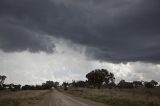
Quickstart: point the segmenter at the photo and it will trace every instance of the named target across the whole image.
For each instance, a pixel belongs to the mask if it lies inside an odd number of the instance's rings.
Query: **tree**
[[[154,80],[149,81],[153,84],[151,85],[154,85],[154,87],[159,83]]]
[[[50,89],[54,86],[54,82],[52,81],[45,81],[47,82],[42,84],[42,85],[44,89]]]
[[[66,82],[63,82],[62,86],[64,87],[64,90],[68,90],[68,85],[70,85]]]
[[[133,81],[133,85],[136,89],[138,87],[142,87],[143,86],[142,81]]]
[[[21,85],[20,84],[18,85],[10,84],[9,87],[10,90],[13,91],[17,91],[21,90]]]
[[[144,86],[147,88],[153,88],[154,87],[152,83],[148,82],[144,82]]]
[[[54,82],[54,88],[57,88],[59,86],[59,82]]]
[[[144,82],[144,86],[147,88],[153,88],[159,83],[154,80],[149,81],[151,82]]]
[[[113,73],[109,73],[108,70],[104,69],[97,69],[95,70],[94,70],[90,72],[86,75],[87,80],[88,78],[88,83],[94,87],[94,88],[97,87],[100,89],[100,87],[101,87],[103,82],[105,82],[106,85],[112,82],[114,82],[114,78],[115,80],[114,75]]]
[[[133,83],[131,82],[126,82],[125,80],[121,80],[118,84],[117,86],[120,88],[133,88]]]
[[[76,83],[75,80],[72,80],[71,87],[75,87],[76,89],[77,85]]]
[[[111,89],[116,87],[116,86],[115,82],[112,82],[108,84],[107,87],[107,88]]]
[[[23,87],[22,85],[22,90],[36,90],[35,87],[36,86],[30,85],[24,85]]]
[[[86,87],[86,83],[87,82],[80,80],[76,82],[74,81],[72,82],[72,86],[75,87]]]
[[[4,75],[0,75],[0,89],[3,89],[3,85],[5,80],[7,77]]]

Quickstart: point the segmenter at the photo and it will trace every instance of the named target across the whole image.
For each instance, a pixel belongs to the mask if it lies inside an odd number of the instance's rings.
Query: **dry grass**
[[[72,89],[68,91],[67,92],[74,95],[79,96],[90,99],[97,101],[102,102],[106,104],[108,103],[108,104],[115,106],[121,106],[121,105],[114,105],[112,104],[117,104],[113,102],[127,102],[128,102],[128,105],[125,105],[122,103],[122,105],[123,106],[160,106],[160,90],[159,88],[151,89],[142,88],[140,89],[122,89],[124,90],[116,89],[99,89],[101,90],[95,89],[85,89],[79,88],[77,89]],[[132,105],[133,104],[135,105]]]
[[[45,90],[47,91],[33,90],[35,91],[20,91],[16,92],[6,91],[0,91],[0,106],[31,106],[37,103],[43,99],[43,97],[47,94],[48,94],[49,91]]]

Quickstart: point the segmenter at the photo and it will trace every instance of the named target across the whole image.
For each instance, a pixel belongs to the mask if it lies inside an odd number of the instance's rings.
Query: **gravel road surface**
[[[68,95],[62,93],[55,90],[53,91],[42,101],[38,104],[35,106],[106,106],[106,105],[99,103],[88,100],[81,98]]]

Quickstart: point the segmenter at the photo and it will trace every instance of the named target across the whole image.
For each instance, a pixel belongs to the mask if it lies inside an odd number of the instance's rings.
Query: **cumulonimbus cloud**
[[[46,36],[62,38],[71,40],[72,42],[87,46],[89,53],[93,53],[96,59],[105,60],[115,62],[140,61],[155,62],[160,62],[160,21],[160,8],[159,6],[160,2],[155,0],[152,1],[148,0],[128,0],[114,1],[104,0],[100,1],[96,0],[55,0],[13,0],[15,1],[7,0],[0,0],[0,48],[5,51],[21,51],[29,49],[31,51],[43,51],[50,52],[54,46],[53,42],[49,40]],[[35,37],[39,35],[41,37]]]

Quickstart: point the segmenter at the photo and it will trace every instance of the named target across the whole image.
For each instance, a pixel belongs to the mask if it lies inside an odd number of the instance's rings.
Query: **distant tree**
[[[71,87],[75,87],[76,89],[77,85],[75,80],[72,80],[72,83],[70,85]]]
[[[159,83],[154,80],[149,81],[151,82],[144,82],[144,86],[147,88],[153,88]]]
[[[66,82],[63,82],[62,87],[63,85],[64,90],[68,90],[68,85],[70,85]]]
[[[126,82],[125,80],[121,80],[118,84],[117,86],[120,88],[133,88],[133,83],[131,82]]]
[[[144,82],[144,86],[147,88],[153,88],[154,87],[152,83],[148,82]]]
[[[54,86],[54,82],[52,81],[45,81],[47,82],[42,84],[42,85],[44,89],[50,89]]]
[[[36,87],[37,86],[31,85],[24,85],[23,87],[22,85],[22,90],[37,90]]]
[[[3,84],[4,89],[9,89],[10,88],[10,84]]]
[[[35,88],[37,90],[43,90],[44,88],[43,89],[42,85],[36,85]]]
[[[0,75],[0,90],[5,88],[3,86],[5,79],[8,78],[4,75]]]
[[[154,80],[149,81],[154,85],[154,87],[159,83]]]
[[[21,85],[20,84],[18,85],[10,84],[9,87],[10,90],[13,91],[17,91],[21,90]]]
[[[133,85],[136,89],[138,87],[142,87],[143,86],[142,81],[133,81]]]
[[[94,88],[97,87],[100,89],[100,87],[101,87],[103,82],[107,83],[105,84],[107,85],[112,82],[114,82],[115,78],[113,73],[109,73],[108,70],[104,69],[97,69],[95,70],[94,70],[90,72],[86,75],[87,80],[88,78],[88,82],[91,86],[92,84]]]
[[[41,84],[43,85],[26,85],[22,86],[22,90],[40,90],[51,89],[53,87],[57,88],[59,86],[59,82],[47,81],[44,83]]]
[[[86,86],[85,81],[80,81],[82,80],[78,81],[75,83],[76,88],[77,87],[85,87]]]
[[[22,90],[31,90],[30,87],[31,89],[30,85],[24,85],[23,87],[22,85]]]
[[[60,83],[56,81],[55,83],[54,81],[54,88],[58,88],[59,84]]]
[[[112,83],[109,83],[106,87],[110,89],[117,87],[116,86],[115,82],[110,82]]]
[[[122,80],[117,84],[118,88],[123,88],[125,84],[125,80]]]

